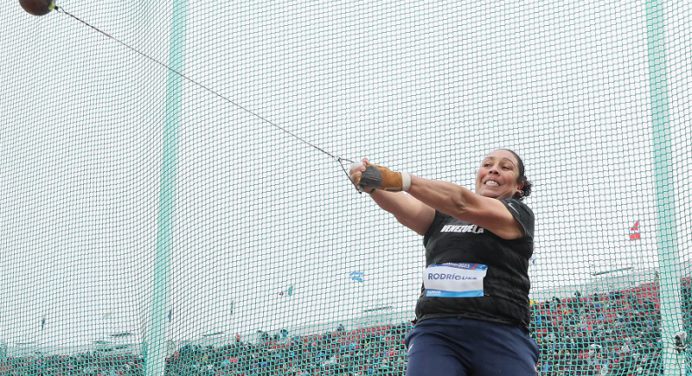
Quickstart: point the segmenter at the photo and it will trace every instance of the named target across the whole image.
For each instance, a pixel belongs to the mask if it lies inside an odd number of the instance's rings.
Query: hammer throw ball
[[[20,5],[24,10],[30,14],[37,16],[41,16],[49,13],[55,9],[55,0],[19,0]]]

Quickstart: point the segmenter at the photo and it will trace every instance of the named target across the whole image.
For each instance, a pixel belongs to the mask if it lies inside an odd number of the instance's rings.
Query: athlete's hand
[[[370,163],[367,158],[363,158],[361,162],[355,163],[351,165],[349,172],[349,176],[351,180],[360,193],[364,191],[368,193],[372,193],[376,188],[372,188],[364,190],[360,183],[363,174],[366,170],[366,166]]]
[[[409,189],[411,181],[410,174],[403,172],[396,172],[386,167],[369,163],[368,159],[363,159],[362,163],[351,168],[351,176],[354,183],[362,191],[371,193],[376,189],[395,192]]]

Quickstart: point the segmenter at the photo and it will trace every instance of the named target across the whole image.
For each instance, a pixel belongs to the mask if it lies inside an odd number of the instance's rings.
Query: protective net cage
[[[403,375],[406,368],[405,336],[411,326],[425,262],[422,239],[353,188],[343,169],[360,157],[423,177],[450,181],[471,188],[482,157],[496,148],[511,148],[523,158],[534,192],[525,200],[536,215],[535,251],[530,263],[532,318],[530,332],[540,346],[539,375],[690,375],[692,370],[685,334],[691,331],[692,155],[692,1],[599,2],[427,2],[159,1],[61,0],[58,9],[40,18],[27,14],[16,1],[6,2],[1,13],[0,61],[0,375]]]

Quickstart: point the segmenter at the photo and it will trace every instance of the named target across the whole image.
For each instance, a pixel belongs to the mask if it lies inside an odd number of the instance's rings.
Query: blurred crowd
[[[661,323],[661,310],[656,283],[648,283],[633,288],[605,293],[582,294],[576,291],[573,296],[534,303],[530,331],[540,347],[540,357],[537,369],[539,375],[552,376],[564,375],[625,376],[663,374]],[[274,334],[264,333],[256,340],[245,341],[238,335],[233,343],[218,346],[186,344],[174,350],[166,360],[165,373],[171,376],[194,375],[217,376],[267,376],[271,375],[308,376],[318,375],[381,376],[405,375],[406,361],[405,336],[411,327],[411,323],[402,323],[395,325],[375,326],[346,330],[341,324],[333,330],[320,334],[296,336],[284,330]],[[111,376],[144,375],[144,355],[111,354],[92,352],[78,355],[10,357],[0,360],[0,375],[86,375]],[[689,278],[682,285],[683,305],[682,310],[685,329],[690,334],[692,309]],[[687,375],[692,375],[690,351],[683,344],[676,349],[688,364]]]
[[[586,296],[576,291],[573,297],[562,299],[557,298],[534,305],[530,330],[539,345],[540,353],[538,369],[540,375],[663,375],[661,324],[661,308],[659,303],[657,286],[652,282],[630,289]],[[691,317],[690,296],[690,285],[688,279],[683,285],[683,324],[686,331],[690,332]],[[682,345],[675,349],[683,359],[687,357],[688,371],[691,352]],[[663,314],[673,314],[673,312],[663,312]],[[672,337],[668,341],[675,342]],[[692,370],[687,373],[692,376]]]

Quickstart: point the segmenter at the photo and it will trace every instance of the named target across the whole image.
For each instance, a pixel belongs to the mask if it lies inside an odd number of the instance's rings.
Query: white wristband
[[[411,185],[411,176],[409,173],[405,172],[401,172],[402,182],[402,190],[404,191],[408,191]]]

